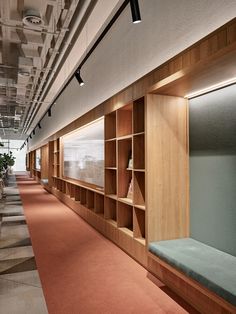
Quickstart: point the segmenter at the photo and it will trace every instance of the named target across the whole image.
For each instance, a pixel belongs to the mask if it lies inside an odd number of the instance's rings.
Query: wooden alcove
[[[234,19],[142,78],[59,131],[48,139],[48,168],[49,190],[95,228],[119,246],[202,313],[209,313],[209,308],[214,313],[235,313],[235,308],[217,296],[191,280],[162,261],[149,255],[147,251],[147,244],[152,241],[189,237],[189,190],[188,101],[184,96],[193,92],[226,80],[236,76],[236,19]],[[95,188],[63,177],[62,156],[62,145],[60,137],[104,115],[105,117],[105,192],[100,191]],[[135,193],[132,200],[126,199],[123,187],[127,185],[132,176]],[[127,160],[131,149],[133,153],[134,169],[127,169]],[[34,158],[35,153],[31,151],[30,160]],[[29,162],[33,174],[33,162]],[[139,155],[140,149],[144,155]]]

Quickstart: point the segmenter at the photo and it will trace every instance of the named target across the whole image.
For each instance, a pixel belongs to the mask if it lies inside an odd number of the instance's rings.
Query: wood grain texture
[[[149,252],[148,259],[148,270],[157,277],[170,288],[184,299],[201,313],[204,314],[214,313],[215,314],[236,314],[236,308],[214,293],[210,291],[190,278],[180,272],[154,255]]]
[[[41,179],[48,179],[48,170],[49,162],[48,164],[49,152],[49,146],[48,144],[41,147]]]
[[[188,141],[187,112],[187,100],[178,97],[155,95],[147,95],[146,118],[146,151],[147,161],[146,170],[148,175],[146,180],[148,217],[148,242],[155,241],[186,237],[188,236],[189,230],[188,186],[189,175],[188,170]]]

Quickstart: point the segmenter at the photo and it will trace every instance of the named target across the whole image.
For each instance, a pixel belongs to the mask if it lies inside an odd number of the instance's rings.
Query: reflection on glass
[[[93,123],[86,126],[69,135],[63,137],[64,155],[64,176],[80,180],[89,183],[94,184],[100,187],[104,187],[104,118],[98,120]]]
[[[40,149],[37,149],[36,152],[35,166],[36,170],[40,170],[41,168],[41,153]]]

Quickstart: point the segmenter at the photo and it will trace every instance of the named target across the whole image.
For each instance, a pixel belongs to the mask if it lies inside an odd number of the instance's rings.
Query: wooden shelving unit
[[[105,116],[105,199],[105,212],[104,216],[106,220],[114,225],[125,235],[139,241],[144,246],[146,237],[145,230],[145,147],[145,114],[144,116],[145,108],[144,97],[135,101]],[[128,162],[131,158],[132,162]]]
[[[54,141],[53,162],[53,176],[60,177],[60,138],[59,138]]]

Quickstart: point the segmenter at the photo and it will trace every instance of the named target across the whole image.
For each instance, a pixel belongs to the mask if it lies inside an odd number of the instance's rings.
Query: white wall
[[[56,106],[52,108],[52,118],[45,117],[41,123],[42,129],[37,129],[36,134],[30,142],[30,146],[35,146],[41,141],[102,102],[132,83],[161,64],[235,17],[236,7],[236,0],[139,0],[142,18],[142,23],[133,25],[131,22],[130,9],[128,5],[112,28],[87,61],[82,70],[82,76],[86,84],[81,89],[74,78],[57,101]]]
[[[14,167],[13,165],[13,170],[16,171],[24,171],[26,170],[25,163],[26,153],[26,149],[25,145],[24,147],[21,151],[20,148],[24,142],[25,141],[19,140],[9,140],[9,142],[6,140],[0,140],[2,142],[4,142],[4,147],[0,147],[0,153],[9,153],[10,151],[12,152],[14,157],[16,157]]]

